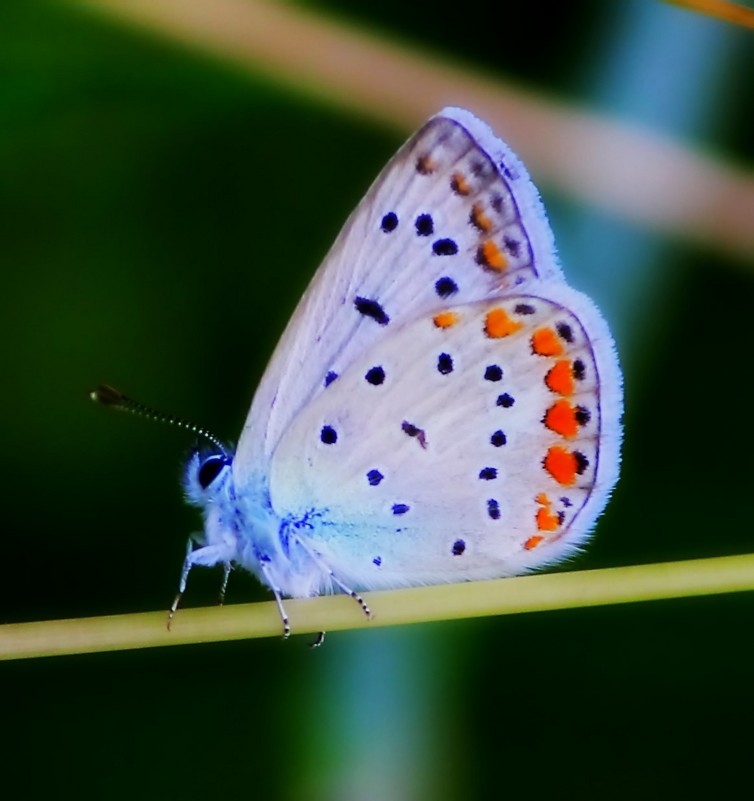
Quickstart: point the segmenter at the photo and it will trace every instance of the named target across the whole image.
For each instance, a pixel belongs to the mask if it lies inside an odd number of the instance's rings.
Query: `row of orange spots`
[[[483,266],[496,272],[503,272],[508,266],[508,260],[499,246],[493,240],[488,239],[479,246],[477,253],[477,261]],[[485,213],[481,203],[474,203],[470,215],[470,222],[483,233],[489,233],[493,228],[493,222]],[[462,196],[468,196],[472,191],[472,187],[463,173],[457,171],[452,174],[450,185],[452,190]],[[416,168],[419,173],[424,175],[431,174],[438,166],[427,153],[416,160]]]
[[[489,239],[482,243],[477,250],[477,261],[485,267],[494,271],[499,272],[505,270],[508,265],[507,259],[501,250],[493,240]]]
[[[576,416],[577,410],[568,400],[560,399],[553,404],[547,411],[544,418],[544,423],[547,428],[556,433],[567,438],[573,438],[578,433],[579,427],[579,423]]]
[[[459,321],[459,316],[457,313],[450,311],[446,311],[436,314],[433,318],[434,325],[438,328],[445,329],[453,326]]]
[[[536,515],[536,522],[538,531],[551,532],[555,531],[560,527],[561,522],[557,514],[552,511],[552,503],[549,497],[546,493],[540,493],[536,496],[535,501],[539,506]]]
[[[531,340],[531,346],[534,354],[549,357],[553,357],[562,355],[564,351],[563,344],[554,329],[550,327],[543,327],[534,331]]]
[[[563,486],[572,486],[576,480],[576,476],[584,471],[588,465],[586,458],[579,451],[571,451],[561,446],[553,445],[548,449],[543,462],[543,467],[557,483]],[[568,399],[562,397],[548,408],[542,421],[546,428],[567,439],[572,439],[578,434],[580,426],[589,420],[588,410],[573,405]],[[571,396],[574,392],[574,363],[567,359],[560,359],[550,368],[545,377],[545,385],[554,393],[563,396]],[[555,329],[549,326],[544,326],[534,331],[530,340],[532,352],[536,355],[553,358],[564,355],[565,349],[561,336]],[[537,513],[537,524],[540,530],[555,530],[545,526],[557,524],[557,517],[553,516],[549,505],[543,504]],[[541,503],[540,498],[545,496],[537,496],[537,502]]]
[[[493,240],[487,238],[479,247],[477,253],[477,261],[483,266],[493,271],[500,272],[506,269],[508,265],[508,260],[503,252]],[[485,214],[482,204],[478,202],[473,204],[469,220],[482,233],[490,233],[493,228],[493,221]],[[460,191],[456,186],[457,179],[462,178],[457,172],[453,177],[453,186],[461,195],[469,192]],[[463,187],[469,189],[468,184],[463,180]]]
[[[489,233],[493,227],[492,221],[484,212],[482,204],[477,202],[473,204],[469,219],[472,224],[480,231],[484,233]]]
[[[501,338],[506,337],[518,331],[523,327],[523,323],[512,319],[502,307],[496,307],[489,311],[485,320],[485,332],[488,337],[493,338]]]
[[[470,194],[471,190],[471,186],[461,172],[456,172],[452,174],[451,183],[451,187],[453,191],[460,195],[466,196]]]
[[[550,369],[545,378],[545,385],[553,392],[563,396],[568,396],[573,394],[574,390],[574,383],[573,366],[571,362],[567,360],[560,360]]]
[[[543,462],[544,467],[554,480],[563,486],[572,486],[575,482],[576,477],[579,465],[576,454],[558,445],[549,448]]]

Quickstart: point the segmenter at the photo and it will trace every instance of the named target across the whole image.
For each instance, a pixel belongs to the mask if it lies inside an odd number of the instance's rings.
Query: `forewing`
[[[324,394],[327,384],[345,373],[356,358],[389,339],[394,347],[396,331],[418,319],[426,319],[449,305],[463,305],[500,295],[542,280],[557,284],[561,282],[550,231],[537,193],[519,159],[480,121],[460,109],[446,109],[427,123],[392,159],[346,224],[295,311],[258,388],[239,443],[234,466],[236,485],[241,488],[254,477],[264,476],[273,453],[302,411]]]

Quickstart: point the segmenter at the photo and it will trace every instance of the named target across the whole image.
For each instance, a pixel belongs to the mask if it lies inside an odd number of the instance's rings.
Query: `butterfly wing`
[[[274,506],[293,520],[307,522],[296,534],[306,539],[338,577],[355,588],[370,588],[507,576],[557,560],[580,545],[603,506],[617,477],[620,430],[620,377],[608,328],[589,299],[561,284],[532,285],[527,291],[457,306],[413,319],[354,359],[342,374],[291,423],[271,461],[270,491]]]
[[[381,587],[508,575],[558,559],[583,540],[617,479],[622,405],[620,372],[609,330],[591,301],[565,284],[539,197],[523,166],[502,142],[468,112],[448,108],[429,121],[392,159],[347,223],[294,313],[261,383],[242,434],[234,464],[235,487],[243,494],[245,485],[264,486],[272,512],[342,580],[356,587]]]
[[[396,154],[352,214],[293,314],[258,388],[238,445],[234,469],[235,485],[241,488],[266,471],[277,445],[300,411],[323,393],[327,382],[345,370],[352,360],[406,322],[439,311],[450,303],[461,304],[495,296],[533,280],[562,281],[549,226],[536,190],[520,160],[483,123],[464,110],[447,108],[429,121]]]

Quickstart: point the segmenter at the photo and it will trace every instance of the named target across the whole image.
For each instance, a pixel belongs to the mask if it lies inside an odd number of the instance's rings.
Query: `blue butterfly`
[[[216,565],[244,567],[269,586],[276,598],[286,636],[291,632],[282,598],[342,592],[352,595],[369,615],[361,590],[495,578],[521,573],[562,559],[583,544],[618,478],[621,437],[622,380],[614,343],[604,320],[591,300],[567,285],[556,257],[552,234],[536,190],[521,162],[491,130],[467,111],[449,107],[430,119],[395,155],[352,214],[294,312],[258,388],[234,455],[214,440],[214,453],[194,453],[185,472],[187,499],[203,511],[204,531],[198,542],[189,542],[179,592],[194,565]]]

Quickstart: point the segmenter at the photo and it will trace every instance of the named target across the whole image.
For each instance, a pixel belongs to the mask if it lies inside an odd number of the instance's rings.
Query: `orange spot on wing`
[[[433,318],[433,321],[435,326],[443,329],[451,327],[457,323],[459,319],[459,315],[457,313],[449,311],[437,313]]]
[[[433,173],[437,166],[434,160],[430,156],[429,154],[425,154],[417,158],[416,165],[416,169],[421,175],[426,175]]]
[[[568,400],[557,400],[547,411],[544,418],[545,426],[556,433],[567,438],[573,438],[578,432],[579,426],[576,417],[576,410]]]
[[[485,320],[485,332],[488,337],[495,338],[502,338],[514,333],[523,327],[523,323],[512,320],[504,309],[500,307],[496,307],[489,311]]]
[[[535,548],[542,542],[544,538],[540,535],[535,535],[528,538],[524,543],[523,547],[527,550],[531,550]]]
[[[459,172],[455,172],[451,179],[451,188],[455,193],[466,196],[471,193],[471,187],[463,174]]]
[[[545,378],[546,386],[552,391],[561,395],[571,395],[574,391],[574,383],[573,370],[571,362],[567,360],[560,360],[550,369]]]
[[[561,526],[561,518],[552,512],[552,505],[548,495],[545,493],[540,493],[536,496],[535,500],[540,506],[535,515],[537,529],[541,531],[550,532],[556,531]]]
[[[485,214],[481,203],[474,203],[470,215],[470,221],[477,229],[483,233],[488,233],[493,229],[493,224],[489,217]]]
[[[557,515],[553,514],[550,509],[544,508],[538,508],[536,515],[536,519],[537,529],[541,531],[552,532],[557,530],[560,525]]]
[[[562,447],[558,446],[552,446],[548,450],[543,462],[544,467],[554,480],[564,486],[570,486],[574,484],[578,467],[577,457],[573,453]]]
[[[487,240],[480,245],[477,251],[477,260],[479,264],[491,270],[499,272],[505,270],[508,265],[506,257],[493,240]]]
[[[531,344],[533,352],[538,355],[551,357],[558,356],[563,354],[563,346],[554,329],[547,327],[543,327],[534,332],[531,339]]]

